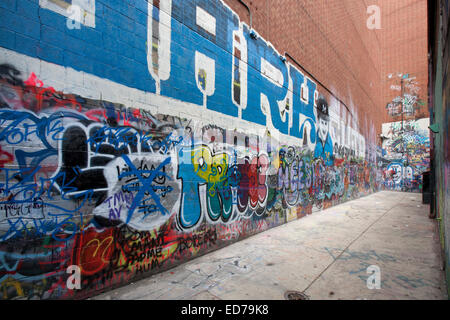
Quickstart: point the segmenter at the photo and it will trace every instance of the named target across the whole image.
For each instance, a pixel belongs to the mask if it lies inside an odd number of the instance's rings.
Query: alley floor
[[[272,229],[185,263],[167,271],[91,298],[92,299],[149,300],[198,300],[242,300],[246,299],[283,300],[288,291],[304,292],[310,299],[377,299],[381,300],[410,299],[446,299],[444,274],[441,268],[440,244],[435,220],[428,219],[429,206],[422,204],[422,194],[391,192],[384,191],[325,210]],[[369,289],[367,283],[372,284],[378,273],[367,272],[379,269],[380,288]]]

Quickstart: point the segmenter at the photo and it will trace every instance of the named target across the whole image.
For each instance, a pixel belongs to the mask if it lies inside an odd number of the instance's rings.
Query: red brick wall
[[[383,102],[386,104],[394,98],[399,95],[400,91],[390,89],[391,85],[400,85],[400,82],[395,75],[397,72],[409,74],[412,77],[416,77],[419,99],[423,101],[424,105],[415,114],[416,118],[429,117],[427,101],[428,75],[428,65],[427,44],[428,40],[427,19],[427,1],[423,0],[397,0],[395,1],[379,1],[381,4],[383,29],[381,33],[383,58],[382,65],[382,76]],[[393,72],[395,77],[389,80],[387,76]],[[391,121],[401,120],[398,117],[394,119],[390,118]]]
[[[396,72],[408,73],[412,76],[416,76],[420,92],[420,98],[426,102],[427,74],[427,3],[422,0],[371,0],[243,0],[251,9],[253,20],[253,27],[262,37],[271,42],[280,53],[288,52],[294,58],[319,81],[339,98],[352,112],[359,122],[359,126],[363,134],[367,133],[365,125],[370,120],[374,121],[377,134],[381,133],[381,123],[397,120],[388,116],[385,106],[400,92],[389,90],[394,81],[387,79],[388,74]],[[367,25],[368,14],[367,7],[371,5],[378,5],[381,10],[381,30],[368,30]],[[250,22],[248,11],[238,0],[226,0],[227,4],[246,22]],[[417,114],[428,116],[426,103]]]

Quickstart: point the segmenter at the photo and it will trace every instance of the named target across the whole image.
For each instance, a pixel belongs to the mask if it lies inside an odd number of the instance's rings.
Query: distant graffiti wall
[[[421,191],[422,183],[422,173],[430,170],[430,155],[429,118],[415,120],[410,120],[387,123],[383,124],[382,129],[382,134],[385,139],[383,143],[384,154],[383,157],[385,161],[381,166],[384,175],[383,188],[387,190],[394,190]]]
[[[50,53],[43,44],[33,53],[23,46],[2,44],[0,53],[0,299],[80,299],[167,269],[194,257],[322,209],[378,191],[383,181],[382,172],[377,168],[374,138],[362,135],[357,121],[339,102],[321,92],[316,83],[291,64],[283,62],[274,48],[262,38],[253,39],[247,26],[221,1],[136,1],[129,14],[136,20],[114,17],[111,9],[94,0],[84,10],[87,18],[71,21],[55,1],[39,1],[40,25],[49,47],[55,41],[67,47],[60,58],[57,49]],[[115,37],[129,42],[127,47],[114,46]],[[80,23],[80,28],[67,28],[67,21]],[[83,55],[75,56],[76,46],[83,46]],[[35,29],[21,30],[32,38]],[[117,28],[111,28],[110,19],[117,19]],[[115,68],[100,62],[110,59]],[[96,50],[97,42],[108,47]]]

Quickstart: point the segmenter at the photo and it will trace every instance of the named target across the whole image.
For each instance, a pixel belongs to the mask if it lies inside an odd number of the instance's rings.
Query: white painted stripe
[[[9,63],[20,71],[24,80],[33,72],[45,85],[67,94],[75,94],[86,98],[102,100],[123,104],[127,107],[140,108],[155,114],[159,113],[199,121],[206,124],[214,124],[228,130],[245,130],[246,134],[266,137],[266,126],[261,125],[204,108],[200,105],[182,101],[129,87],[97,76],[37,59],[0,47],[0,64]],[[297,145],[301,145],[303,140],[287,135],[278,132],[277,136],[278,143]],[[266,60],[266,73],[269,65],[275,69],[273,77],[282,79],[281,71],[271,65]],[[271,132],[273,140],[276,129],[272,128]],[[307,118],[300,114],[302,124]],[[277,70],[279,74],[275,75]],[[272,140],[273,144],[277,142]]]

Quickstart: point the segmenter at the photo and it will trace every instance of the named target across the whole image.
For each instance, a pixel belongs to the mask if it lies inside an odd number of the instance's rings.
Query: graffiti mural
[[[424,119],[403,121],[403,126],[401,121],[383,124],[382,129],[382,133],[386,139],[383,143],[383,148],[385,152],[384,157],[386,161],[382,167],[384,171],[384,188],[388,190],[397,190],[420,191],[422,183],[422,173],[428,171],[430,167],[430,157],[429,118]]]
[[[196,254],[201,250],[208,250],[288,221],[291,214],[296,218],[378,189],[374,166],[351,156],[342,158],[332,155],[332,142],[325,122],[319,130],[317,142],[323,144],[313,149],[279,144],[273,148],[265,139],[240,132],[230,132],[218,127],[130,108],[104,101],[95,101],[49,89],[19,78],[19,72],[11,66],[2,65],[1,91],[18,94],[2,96],[0,143],[6,156],[1,169],[0,238],[3,298],[80,298],[107,287],[125,282],[146,272],[158,271]],[[67,290],[66,282],[68,275],[65,271],[69,265],[80,265],[83,291]],[[319,112],[328,113],[326,101],[322,100]],[[51,93],[40,97],[36,91],[46,90]],[[15,97],[14,103],[4,97]]]
[[[138,39],[134,59],[116,61],[119,72],[114,75],[104,67],[87,68],[1,48],[0,81],[0,293],[1,299],[80,299],[167,269],[192,258],[257,233],[337,204],[378,191],[381,187],[381,174],[370,152],[374,147],[344,106],[323,95],[317,84],[292,65],[282,61],[273,46],[260,37],[252,38],[248,27],[221,1],[200,1],[195,5],[173,0],[160,0],[138,5],[148,16],[143,39]],[[112,28],[106,28],[102,15],[84,22],[77,32],[89,38],[99,32],[105,39],[116,37]],[[69,285],[71,265],[80,269],[80,289]],[[50,1],[53,20],[58,23],[58,11]],[[61,72],[66,76],[63,85],[52,73]],[[91,1],[88,12],[95,13],[95,1]],[[220,8],[218,15],[206,8]],[[112,59],[115,53],[113,48],[106,59]]]
[[[405,116],[413,116],[420,113],[421,109],[426,103],[421,99],[420,94],[421,88],[417,79],[417,77],[412,75],[399,73],[393,74],[392,73],[388,75],[389,82],[394,84],[389,85],[391,90],[401,95],[399,95],[394,98],[386,106],[386,108],[388,115],[397,119],[403,114]]]

